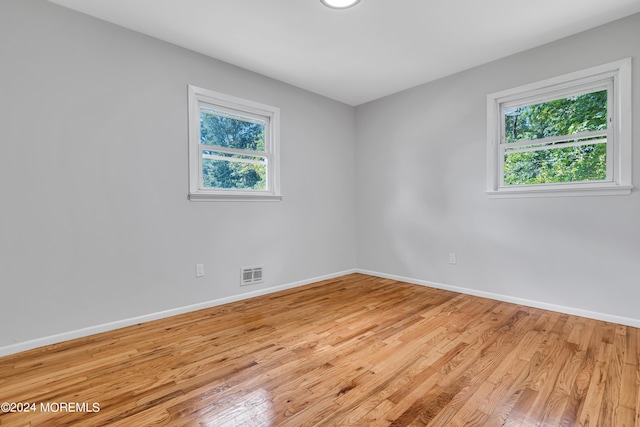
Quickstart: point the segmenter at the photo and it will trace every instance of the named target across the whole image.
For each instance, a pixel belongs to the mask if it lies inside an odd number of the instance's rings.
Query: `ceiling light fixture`
[[[360,0],[320,0],[325,6],[336,9],[344,9],[349,8],[357,4]]]

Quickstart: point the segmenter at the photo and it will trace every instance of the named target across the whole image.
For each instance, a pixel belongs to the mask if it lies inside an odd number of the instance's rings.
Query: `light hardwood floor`
[[[311,285],[58,344],[0,359],[0,402],[54,403],[48,412],[0,413],[0,426],[142,426],[146,425],[193,426],[610,426],[621,427],[640,426],[640,329],[356,274]],[[60,402],[98,403],[99,412],[52,412]]]

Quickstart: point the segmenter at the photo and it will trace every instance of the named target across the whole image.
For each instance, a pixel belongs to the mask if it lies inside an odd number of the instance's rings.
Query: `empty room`
[[[289,0],[0,0],[0,426],[587,426],[640,427],[640,2],[636,0],[477,1]]]

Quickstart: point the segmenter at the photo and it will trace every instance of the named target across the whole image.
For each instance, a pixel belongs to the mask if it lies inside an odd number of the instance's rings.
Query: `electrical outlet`
[[[196,277],[203,277],[204,275],[204,265],[202,264],[196,264]]]
[[[457,264],[457,260],[456,253],[454,252],[450,253],[449,254],[449,263],[452,264]]]

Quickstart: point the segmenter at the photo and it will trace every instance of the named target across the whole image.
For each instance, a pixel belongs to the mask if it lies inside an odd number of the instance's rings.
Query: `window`
[[[280,200],[279,186],[278,151],[279,114],[278,108],[242,99],[189,85],[189,200]]]
[[[631,190],[631,61],[630,58],[536,83],[491,94],[487,98],[487,193],[493,197],[629,194]]]

